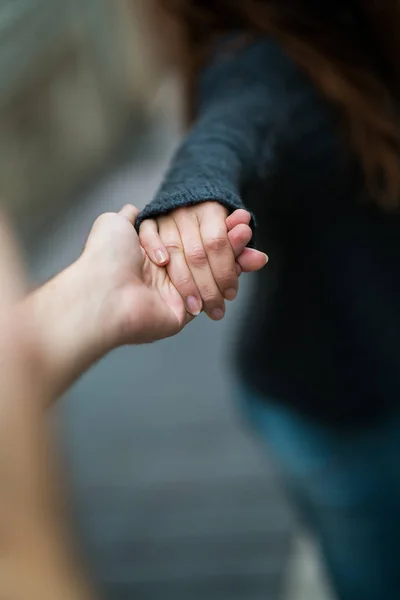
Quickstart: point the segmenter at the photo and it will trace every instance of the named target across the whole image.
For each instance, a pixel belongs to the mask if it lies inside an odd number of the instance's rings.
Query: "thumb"
[[[139,213],[140,212],[138,208],[130,204],[127,204],[120,210],[119,215],[120,215],[125,218],[134,226],[137,217]]]

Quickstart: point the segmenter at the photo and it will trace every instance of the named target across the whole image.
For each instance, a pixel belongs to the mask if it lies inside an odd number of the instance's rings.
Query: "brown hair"
[[[400,92],[400,3],[395,0],[312,0],[164,0],[164,5],[176,13],[185,30],[191,58],[190,70],[194,76],[205,58],[215,37],[229,31],[241,31],[253,34],[267,34],[275,38],[310,77],[332,105],[339,109],[351,144],[363,167],[368,187],[373,195],[383,206],[391,207],[400,205],[399,126],[397,120],[397,103]]]

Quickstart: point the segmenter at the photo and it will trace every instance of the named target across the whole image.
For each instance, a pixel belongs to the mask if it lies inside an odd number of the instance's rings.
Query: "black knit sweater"
[[[243,323],[238,362],[241,375],[251,388],[271,400],[286,403],[317,419],[339,424],[351,424],[383,414],[400,401],[400,215],[381,212],[368,198],[357,163],[346,150],[336,116],[308,79],[273,40],[263,39],[229,57],[217,52],[215,61],[205,69],[200,85],[198,119],[176,155],[159,193],[141,214],[139,220],[164,214],[175,208],[214,199],[232,210],[240,207],[250,209],[256,218],[258,246],[270,255],[270,265],[258,274],[255,290]]]

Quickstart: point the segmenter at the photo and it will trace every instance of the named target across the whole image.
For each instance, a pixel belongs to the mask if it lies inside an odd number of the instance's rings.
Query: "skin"
[[[194,317],[186,312],[184,301],[172,283],[165,268],[153,264],[140,245],[134,226],[138,210],[128,205],[119,213],[104,214],[95,222],[82,255],[64,271],[34,293],[24,298],[24,279],[16,247],[4,221],[0,221],[0,273],[4,275],[0,308],[0,492],[0,597],[22,600],[93,600],[99,596],[91,587],[81,565],[64,507],[65,494],[55,463],[55,449],[50,440],[43,416],[44,410],[88,368],[97,360],[117,346],[150,342],[176,334]],[[244,210],[230,216],[226,226],[236,260],[235,272],[256,270],[266,264],[265,254],[244,249],[251,236]]]
[[[235,300],[238,290],[238,271],[235,263],[236,257],[229,238],[229,227],[236,218],[239,213],[248,226],[251,216],[245,211],[237,211],[228,217],[228,210],[216,202],[206,202],[197,205],[178,209],[155,220],[148,220],[143,222],[140,229],[140,242],[153,262],[158,265],[165,265],[171,281],[184,300],[188,311],[193,315],[197,315],[203,309],[212,320],[221,320],[225,313],[225,300]],[[247,255],[252,250],[244,250]]]

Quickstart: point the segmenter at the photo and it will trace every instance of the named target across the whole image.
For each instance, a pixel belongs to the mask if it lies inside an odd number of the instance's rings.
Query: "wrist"
[[[41,376],[47,390],[47,395],[50,400],[64,391],[70,385],[87,369],[115,345],[112,329],[107,323],[108,315],[106,315],[107,295],[92,266],[82,257],[26,299],[21,307],[27,318],[26,322],[31,325],[31,330],[40,365]]]

